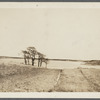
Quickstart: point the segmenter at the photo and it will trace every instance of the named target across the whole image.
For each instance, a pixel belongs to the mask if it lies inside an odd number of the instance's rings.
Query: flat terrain
[[[37,65],[37,61],[35,61],[35,66],[28,65],[24,65],[23,59],[10,59],[6,58],[8,59],[0,59],[0,92],[100,92],[100,66],[95,66],[85,65],[84,62],[80,62],[64,61],[49,61],[49,62],[46,69],[45,64],[43,64],[41,68],[38,68]]]

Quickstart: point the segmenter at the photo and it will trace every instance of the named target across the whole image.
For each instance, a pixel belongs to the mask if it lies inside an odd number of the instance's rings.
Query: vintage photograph
[[[100,92],[100,35],[100,8],[92,6],[88,7],[80,7],[79,5],[74,7],[65,5],[60,7],[59,4],[54,7],[50,6],[44,6],[40,4],[36,3],[35,7],[29,7],[23,8],[19,7],[5,8],[0,7],[0,92],[49,92],[47,93],[56,92]]]

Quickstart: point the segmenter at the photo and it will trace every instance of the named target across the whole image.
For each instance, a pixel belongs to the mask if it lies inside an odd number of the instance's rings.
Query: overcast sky
[[[100,8],[58,8],[60,9],[54,8],[8,8],[10,9],[4,8],[0,8],[0,56],[19,56],[18,54],[23,50],[29,46],[34,46],[39,51],[45,54],[49,58],[57,58],[76,59],[100,59]]]

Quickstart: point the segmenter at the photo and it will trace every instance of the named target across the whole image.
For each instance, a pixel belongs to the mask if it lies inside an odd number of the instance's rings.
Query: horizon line
[[[88,60],[84,60],[75,59],[71,59],[59,58],[47,58],[45,59],[51,60],[55,60],[68,61],[87,61]],[[0,58],[12,58],[23,59],[23,57],[10,56],[0,56]],[[94,59],[89,59],[88,62],[89,60],[90,61]],[[39,58],[34,58],[37,59]]]

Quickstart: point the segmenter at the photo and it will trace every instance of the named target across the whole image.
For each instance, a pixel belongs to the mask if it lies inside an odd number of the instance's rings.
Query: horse
[[[24,55],[24,60],[26,65],[27,65],[27,61],[29,65],[30,53],[27,51],[22,51]]]
[[[41,67],[43,62],[44,63],[45,63],[47,69],[48,59],[44,58],[42,58],[42,60]]]
[[[45,63],[47,69],[48,60],[49,59],[47,59],[43,57],[39,57],[38,60],[38,67],[41,67],[43,62],[44,63]]]

